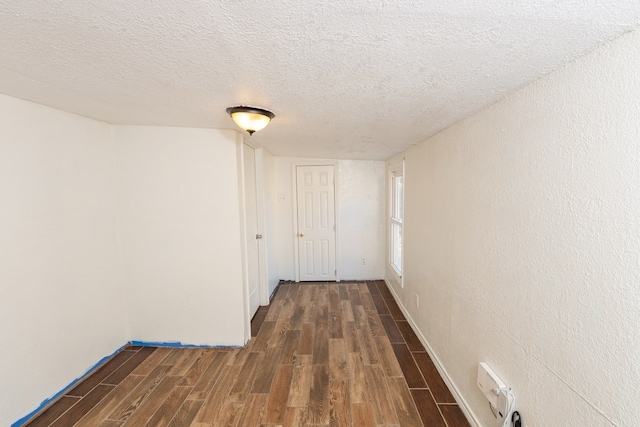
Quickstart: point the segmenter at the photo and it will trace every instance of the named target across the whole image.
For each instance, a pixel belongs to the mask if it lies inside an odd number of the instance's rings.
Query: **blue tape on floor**
[[[205,345],[187,344],[179,342],[160,342],[138,341],[130,341],[129,344],[137,346],[150,347],[158,347],[181,348],[237,348],[237,346],[219,346]]]
[[[121,347],[114,352],[110,355],[103,358],[98,362],[90,368],[82,375],[76,379],[60,391],[51,397],[45,400],[33,411],[27,415],[12,424],[11,423],[11,427],[18,427],[23,425],[39,412],[41,411],[48,405],[69,390],[85,377],[88,373],[93,371],[102,365],[116,354],[122,350],[126,347],[126,345]]]

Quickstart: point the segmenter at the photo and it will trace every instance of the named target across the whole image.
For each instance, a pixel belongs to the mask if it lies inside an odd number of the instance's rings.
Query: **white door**
[[[336,252],[335,207],[335,193],[334,166],[297,166],[297,177],[296,182],[297,194],[298,234],[299,243],[298,248],[300,281],[323,281],[336,279],[336,263],[335,256]]]
[[[244,179],[245,193],[246,239],[249,295],[250,318],[253,317],[259,306],[260,299],[259,286],[260,281],[259,250],[259,240],[261,237],[258,233],[258,225],[256,181],[256,166],[255,149],[243,143]]]

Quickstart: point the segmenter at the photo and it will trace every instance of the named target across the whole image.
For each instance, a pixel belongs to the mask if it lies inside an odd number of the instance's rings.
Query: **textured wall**
[[[408,312],[448,373],[456,387],[481,424],[488,426],[495,422],[474,380],[478,361],[487,361],[515,392],[527,426],[579,425],[584,426],[635,425],[640,417],[640,193],[640,33],[633,32],[601,48],[406,152],[406,191],[405,266],[404,289],[394,286]],[[414,294],[420,295],[420,309],[414,308]]]
[[[122,298],[117,239],[115,168],[110,125],[28,102],[0,95],[0,340],[5,345],[0,358],[0,425],[7,426],[36,408],[40,403],[82,375],[97,362],[128,342],[127,325]]]
[[[189,344],[224,345],[244,345],[244,324],[241,264],[240,231],[235,132],[203,129],[130,126],[114,126],[114,137],[117,142],[118,196],[125,281],[132,339],[147,341],[178,341]]]
[[[337,160],[337,203],[336,208],[338,232],[338,273],[341,280],[356,279],[378,279],[384,276],[384,161],[363,161]],[[300,158],[276,157],[276,174],[277,194],[284,199],[277,202],[278,237],[277,242],[280,278],[285,280],[294,279],[295,275],[294,262],[294,243],[293,239],[296,234],[293,225],[293,198],[292,165],[297,162],[312,164],[323,160]],[[366,264],[362,265],[362,258],[366,258]]]

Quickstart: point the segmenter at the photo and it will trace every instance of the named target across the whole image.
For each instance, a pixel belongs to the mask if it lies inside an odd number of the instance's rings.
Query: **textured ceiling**
[[[236,104],[250,104],[269,108],[277,114],[272,124],[253,138],[276,155],[364,159],[385,159],[419,142],[610,39],[635,28],[640,22],[640,1],[636,0],[411,0],[257,1],[241,0],[0,0],[0,92],[113,123],[222,128],[235,128],[224,108]]]

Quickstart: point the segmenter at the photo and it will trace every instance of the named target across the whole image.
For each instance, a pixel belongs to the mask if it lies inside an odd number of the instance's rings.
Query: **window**
[[[401,165],[400,167],[391,169],[391,205],[390,228],[391,235],[390,238],[390,265],[401,278],[402,276],[402,251],[403,221],[403,169]]]

